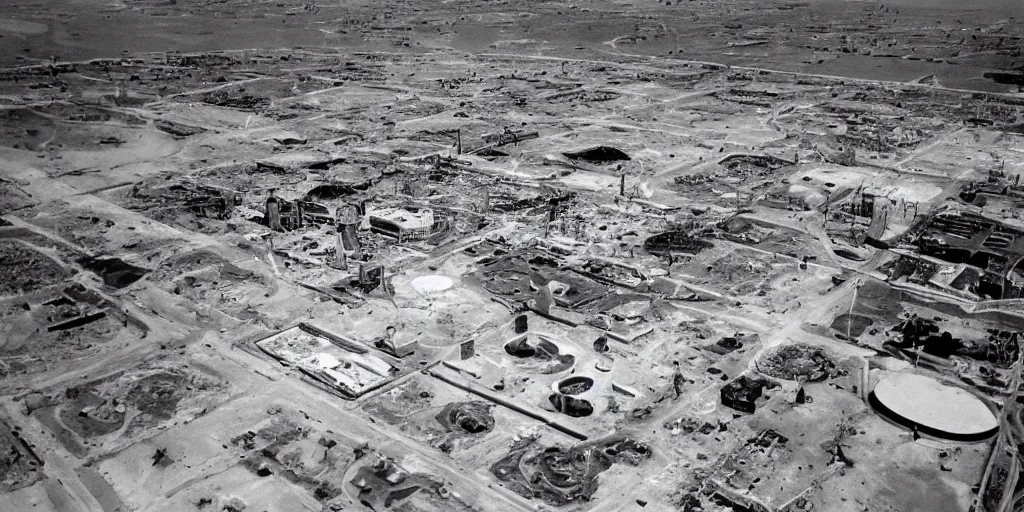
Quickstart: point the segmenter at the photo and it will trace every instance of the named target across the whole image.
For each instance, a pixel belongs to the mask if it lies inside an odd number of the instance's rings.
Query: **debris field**
[[[1004,13],[859,2],[576,2],[515,6],[474,1],[368,3],[204,1],[43,2],[0,22],[0,98],[0,511],[334,511],[677,510],[689,512],[1013,511],[1021,504],[1024,303],[1024,75],[1020,75],[1022,26]]]

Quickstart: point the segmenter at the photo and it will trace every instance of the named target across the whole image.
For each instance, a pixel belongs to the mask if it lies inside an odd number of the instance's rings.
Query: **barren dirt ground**
[[[1019,488],[1021,333],[1024,328],[1024,93],[1024,10],[1016,3],[762,1],[538,2],[319,2],[236,0],[25,0],[0,9],[0,511],[457,511],[572,510],[1009,512],[1024,500]]]

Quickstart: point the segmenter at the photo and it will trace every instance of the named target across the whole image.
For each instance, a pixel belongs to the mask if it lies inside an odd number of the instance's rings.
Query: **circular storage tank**
[[[412,287],[418,292],[424,295],[438,294],[451,288],[454,284],[451,278],[445,276],[435,275],[427,275],[414,278],[411,282]]]
[[[595,382],[592,378],[585,376],[572,376],[558,382],[555,386],[557,391],[563,394],[571,395],[575,396],[582,395],[593,388]]]
[[[886,417],[908,428],[916,428],[922,434],[939,438],[962,441],[976,441],[989,438],[998,431],[999,422],[993,413],[981,400],[970,393],[957,387],[947,386],[929,377],[913,374],[895,374],[885,378],[876,385],[870,396],[871,405]]]
[[[592,415],[595,410],[594,401],[598,392],[597,382],[592,377],[581,375],[574,375],[551,383],[552,393],[549,398],[554,409],[563,414],[573,417],[584,417]]]
[[[581,399],[593,399],[600,394],[601,389],[601,385],[594,377],[587,375],[573,375],[551,382],[551,393],[566,395]]]

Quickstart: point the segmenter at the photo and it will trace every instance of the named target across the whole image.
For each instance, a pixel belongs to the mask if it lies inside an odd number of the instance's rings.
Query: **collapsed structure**
[[[330,9],[312,32],[373,51],[326,48],[151,54],[0,69],[5,101],[0,185],[0,501],[20,510],[369,510],[440,511],[633,509],[698,511],[953,510],[1008,512],[1020,501],[1020,384],[1024,322],[1024,227],[1019,218],[1023,101],[1007,92],[966,92],[923,83],[853,80],[660,57],[637,59],[625,53],[667,45],[667,26],[638,17],[631,34],[602,38],[616,54],[574,48],[570,58],[505,53],[504,46],[562,43],[554,36],[496,40],[485,56],[457,51],[476,30],[503,38],[518,27],[490,10],[455,21],[385,8],[360,24],[354,11],[284,2],[274,27]],[[757,52],[774,29],[729,20],[721,25],[736,52]],[[880,46],[855,34],[812,51],[879,59]],[[584,34],[612,29],[588,10],[556,14]],[[994,55],[1016,42],[983,36],[963,45]],[[177,24],[182,6],[131,6]],[[210,15],[211,5],[190,5],[188,16]],[[855,5],[853,13],[872,19],[888,16]]]

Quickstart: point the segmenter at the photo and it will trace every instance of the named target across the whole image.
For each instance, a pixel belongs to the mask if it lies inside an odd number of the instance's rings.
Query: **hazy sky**
[[[974,10],[978,9],[997,10],[1005,12],[1010,15],[1019,15],[1024,16],[1024,0],[875,0],[875,2],[888,5],[899,5],[929,7],[962,10]]]

